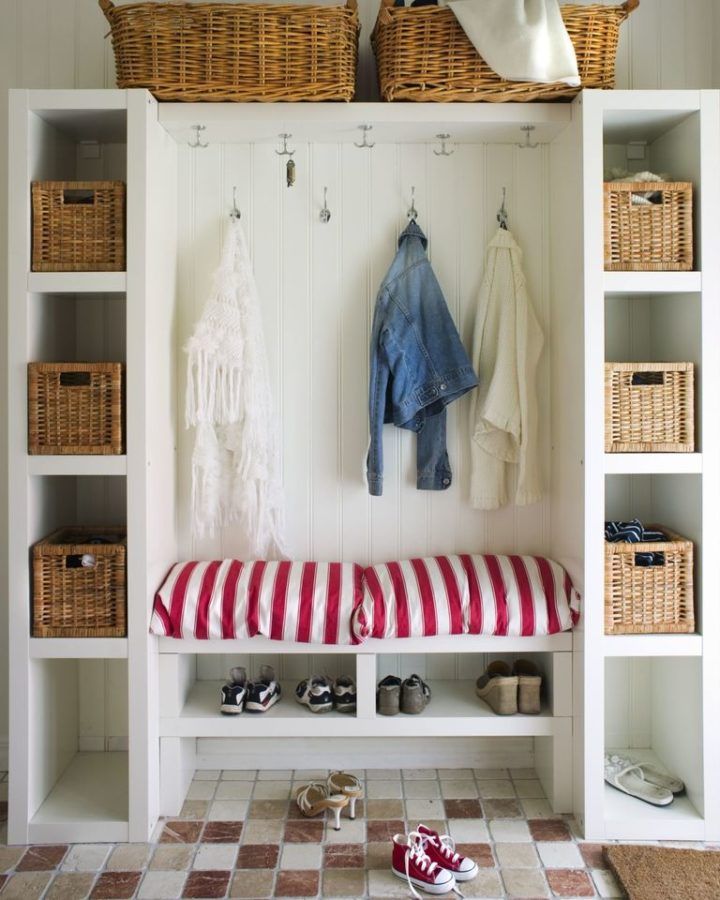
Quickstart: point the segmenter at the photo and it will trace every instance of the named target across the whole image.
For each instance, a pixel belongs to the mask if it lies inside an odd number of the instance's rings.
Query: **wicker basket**
[[[629,452],[694,452],[694,367],[692,363],[621,363],[611,362],[605,364],[605,451],[618,453]]]
[[[345,7],[227,3],[138,3],[116,6],[109,0],[98,0],[110,24],[115,55],[118,88],[148,88],[159,101],[351,101],[355,95],[359,27],[356,0],[348,0]]]
[[[41,272],[60,271],[123,271],[125,267],[125,185],[118,181],[82,182],[60,181],[32,182],[32,270]]]
[[[123,365],[119,363],[29,363],[28,368],[28,450],[29,454],[102,455],[122,454],[124,450],[123,431]]]
[[[693,588],[693,543],[659,525],[651,525],[650,528],[664,532],[670,539],[666,542],[638,543],[605,543],[605,634],[691,633],[695,631]],[[647,566],[636,565],[635,554],[640,552],[662,554],[662,564]]]
[[[85,528],[71,527],[54,532],[33,547],[33,619],[32,632],[34,637],[122,637],[126,635],[126,533],[124,528]]]
[[[566,5],[562,7],[563,19],[575,48],[582,87],[571,87],[564,83],[541,84],[528,82],[506,81],[496,74],[478,54],[450,8],[437,6],[417,7],[393,7],[393,0],[381,0],[381,7],[372,37],[382,98],[388,101],[487,102],[564,100],[572,98],[583,88],[612,88],[614,84],[616,55],[620,26],[640,0],[628,0],[620,6],[588,5]]]
[[[693,192],[692,183],[643,182],[609,182],[604,184],[604,223],[605,271],[687,271],[693,268]],[[642,205],[632,204],[632,194],[651,191],[661,194],[661,203]]]

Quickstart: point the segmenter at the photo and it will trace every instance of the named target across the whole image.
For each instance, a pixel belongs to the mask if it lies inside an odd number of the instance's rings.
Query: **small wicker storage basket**
[[[620,25],[639,4],[639,0],[628,0],[620,6],[590,5],[565,5],[561,7],[563,19],[575,48],[582,85],[575,88],[561,82],[549,84],[507,81],[498,76],[479,55],[450,8],[437,6],[417,7],[393,7],[394,0],[381,0],[381,6],[372,36],[373,47],[376,55],[381,96],[386,101],[488,102],[565,100],[572,98],[583,88],[610,88],[614,86],[616,56]]]
[[[695,629],[693,585],[693,543],[685,539],[660,525],[651,525],[650,528],[664,532],[669,538],[668,542],[638,543],[605,543],[605,634],[693,633]],[[646,566],[637,565],[635,553],[663,554],[662,564]]]
[[[125,185],[118,181],[84,182],[62,181],[32,182],[32,270],[41,272],[62,271],[123,271],[125,267]]]
[[[33,620],[32,633],[34,637],[122,637],[126,635],[126,533],[124,528],[98,529],[72,527],[56,531],[35,545],[32,550],[33,562]]]
[[[605,452],[694,452],[694,367],[692,363],[621,363],[611,362],[605,364]]]
[[[187,3],[147,2],[116,6],[109,0],[98,0],[110,25],[115,56],[118,88],[148,88],[159,101],[349,101],[354,98],[357,63],[359,25],[356,0],[348,0],[344,7],[231,3]]]
[[[122,454],[124,450],[123,419],[123,365],[119,363],[29,363],[28,368],[28,450],[29,454],[100,455]]]
[[[606,271],[687,271],[693,268],[693,189],[691,183],[643,182],[609,182],[604,184],[604,238]],[[649,191],[661,193],[661,203],[645,205],[632,204],[632,194]]]

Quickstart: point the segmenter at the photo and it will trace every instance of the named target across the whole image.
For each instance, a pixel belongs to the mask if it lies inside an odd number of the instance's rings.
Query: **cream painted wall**
[[[108,27],[94,0],[0,0],[0,120],[3,124],[0,145],[0,169],[7,171],[6,121],[7,123],[7,88],[113,87],[115,82],[110,42],[103,39]],[[720,42],[720,10],[715,0],[643,0],[624,32],[618,55],[618,88],[694,88],[720,86],[720,53],[713,50]],[[372,97],[374,78],[368,41],[378,0],[359,0],[363,26],[360,81],[362,97]],[[6,383],[3,346],[0,355],[0,508],[7,509],[7,468],[5,458]],[[0,646],[5,646],[8,597],[4,588],[7,565],[6,535],[8,517],[4,514],[0,526],[0,570],[3,580],[0,595]],[[300,519],[292,525],[302,546],[310,549],[319,544],[340,549],[346,541],[328,544],[326,524],[319,522],[319,538],[313,539],[311,525],[303,536]],[[0,181],[0,271],[4,272],[7,237],[5,176]],[[203,197],[203,178],[213,176],[200,170],[187,171],[189,188]],[[536,163],[523,160],[512,173],[520,187]],[[0,736],[7,731],[7,694],[3,688],[0,692]],[[6,335],[5,277],[0,286],[0,331]],[[540,306],[547,302],[542,286],[542,258],[534,262]],[[490,184],[495,192],[503,173],[494,172],[490,156]],[[350,547],[365,543],[354,529],[346,536]],[[479,214],[478,229],[491,220],[490,206]],[[221,200],[220,194],[213,194],[214,209],[207,208],[208,215],[216,216]],[[0,685],[6,685],[5,654],[1,653]],[[184,306],[188,316],[198,301],[199,293]],[[204,240],[215,246],[218,235],[204,231]],[[345,179],[344,166],[335,169],[335,178]],[[399,450],[396,459],[400,475],[404,451]],[[542,543],[543,527],[532,532]],[[439,209],[442,205],[442,195],[435,193]],[[366,176],[368,185],[374,179],[370,170]],[[403,189],[399,181],[392,186],[395,191]],[[0,737],[0,765],[4,754]],[[199,275],[204,274],[201,261]]]

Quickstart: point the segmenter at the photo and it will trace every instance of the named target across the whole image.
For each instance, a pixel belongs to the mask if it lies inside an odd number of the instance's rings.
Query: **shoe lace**
[[[424,844],[429,844],[437,848],[445,859],[455,865],[461,857],[459,853],[455,851],[455,842],[451,836],[446,834],[437,836],[433,835],[423,834]]]
[[[429,836],[416,831],[411,831],[407,837],[409,849],[405,856],[405,869],[406,879],[412,896],[418,900],[423,900],[413,885],[410,874],[410,863],[413,862],[424,873],[431,877],[436,870],[441,868],[437,863],[431,860],[425,849],[428,843],[432,843]],[[454,891],[458,898],[463,896],[455,886]]]

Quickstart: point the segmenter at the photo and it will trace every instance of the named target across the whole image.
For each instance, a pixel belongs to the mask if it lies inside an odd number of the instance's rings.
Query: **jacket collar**
[[[409,238],[417,238],[422,242],[423,249],[427,249],[428,241],[421,228],[420,228],[415,220],[411,220],[398,238],[398,247],[402,246],[404,241]]]

